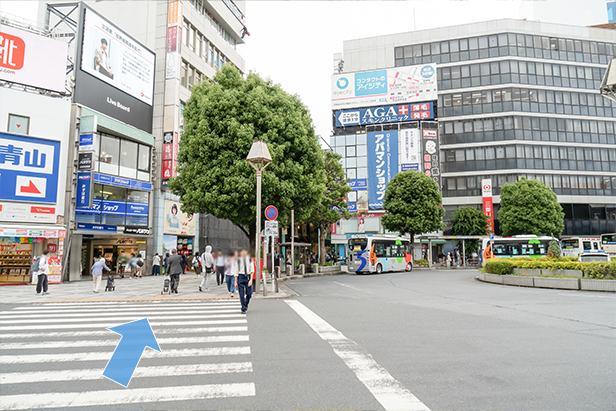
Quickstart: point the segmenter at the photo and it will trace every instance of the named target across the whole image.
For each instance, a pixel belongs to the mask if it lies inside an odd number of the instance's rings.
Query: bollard
[[[302,276],[306,275],[305,274],[305,266],[304,264],[300,264],[299,269],[299,274]]]
[[[293,274],[293,270],[292,266],[288,265],[287,267],[286,265],[287,276],[292,276]]]
[[[278,274],[275,269],[274,272],[272,274],[272,289],[274,293],[278,293],[279,291],[278,281],[277,274]]]

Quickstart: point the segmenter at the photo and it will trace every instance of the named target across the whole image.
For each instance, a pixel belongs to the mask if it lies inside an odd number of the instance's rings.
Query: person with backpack
[[[124,250],[121,250],[120,255],[117,260],[117,274],[120,275],[120,279],[124,277],[124,271],[129,259]]]
[[[93,293],[99,293],[99,289],[102,279],[103,270],[110,271],[106,264],[105,258],[101,258],[95,262],[91,268],[93,281]]]
[[[201,257],[202,266],[204,270],[204,277],[199,287],[199,291],[201,292],[203,291],[208,292],[209,290],[210,281],[214,266],[215,262],[213,257],[211,253],[212,247],[208,245],[205,250]]]
[[[128,262],[128,266],[130,270],[131,273],[130,278],[132,279],[136,275],[137,269],[137,261],[134,253],[131,253],[131,256]]]
[[[195,274],[194,278],[198,278],[201,273],[202,269],[201,261],[199,252],[197,251],[194,256],[192,260],[192,264],[194,269]]]
[[[144,261],[140,253],[137,255],[136,264],[136,278],[142,278],[142,268],[144,265]]]
[[[49,251],[45,249],[42,254],[36,259],[31,268],[31,272],[38,277],[36,291],[37,295],[48,294],[48,279],[47,277],[49,273],[48,262],[48,257]]]

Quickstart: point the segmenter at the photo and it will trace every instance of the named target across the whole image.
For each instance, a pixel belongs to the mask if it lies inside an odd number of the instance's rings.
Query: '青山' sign
[[[404,104],[341,110],[335,111],[335,127],[341,127],[400,122],[424,120],[430,120],[434,118],[434,109],[432,101],[422,103]]]

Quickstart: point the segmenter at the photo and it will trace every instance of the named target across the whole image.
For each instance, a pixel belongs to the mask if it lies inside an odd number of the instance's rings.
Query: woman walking
[[[202,269],[200,255],[198,251],[196,251],[192,263],[194,270],[195,274],[194,278],[198,278],[201,273]]]
[[[211,275],[213,271],[215,262],[213,257],[211,253],[212,247],[208,245],[205,251],[201,256],[202,267],[204,271],[204,277],[199,287],[199,291],[203,291],[208,292],[210,283]]]
[[[136,272],[135,277],[138,278],[142,278],[142,270],[144,265],[144,261],[140,253],[137,255],[136,264]]]
[[[225,281],[225,259],[223,255],[222,251],[218,251],[216,259],[216,277],[217,285],[222,285]]]
[[[234,274],[232,271],[232,266],[235,259],[237,253],[229,252],[228,256],[226,260],[224,268],[225,274],[225,280],[230,297],[234,297],[235,287],[234,282],[235,284],[235,279]]]

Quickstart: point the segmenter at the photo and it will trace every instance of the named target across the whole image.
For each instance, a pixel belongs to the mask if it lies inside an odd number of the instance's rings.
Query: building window
[[[182,61],[181,66],[181,85],[185,87],[188,87],[187,81],[188,73],[188,66],[186,62],[184,61]]]
[[[121,143],[120,168],[119,175],[123,177],[132,178],[136,178],[137,176],[138,148],[138,144],[134,142],[123,140]]]
[[[115,175],[118,175],[119,158],[120,148],[120,140],[113,137],[103,135],[101,138],[101,146],[99,160],[99,172]]]
[[[13,114],[9,114],[8,123],[8,127],[7,131],[10,133],[20,134],[27,135],[29,134],[29,122],[30,118],[25,116],[17,115]]]

